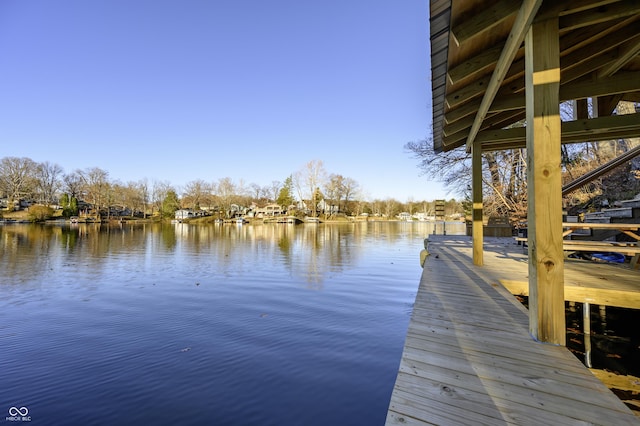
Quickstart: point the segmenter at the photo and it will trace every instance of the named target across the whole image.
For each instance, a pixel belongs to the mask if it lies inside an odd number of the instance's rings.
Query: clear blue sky
[[[312,160],[323,160],[325,171],[356,179],[369,199],[393,197],[400,201],[434,199],[447,195],[440,184],[421,176],[415,159],[402,148],[406,142],[425,138],[431,129],[428,4],[425,0],[335,0],[317,1],[281,0],[1,0],[0,13],[0,156],[28,157],[36,161],[58,163],[68,172],[95,166],[109,171],[109,177],[123,182],[142,179],[168,181],[178,187],[198,178],[210,182],[226,177],[264,186],[284,179]]]

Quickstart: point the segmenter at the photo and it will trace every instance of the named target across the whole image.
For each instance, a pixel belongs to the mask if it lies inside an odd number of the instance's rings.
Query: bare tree
[[[92,203],[93,208],[97,210],[96,213],[100,215],[100,210],[108,206],[113,196],[110,183],[108,179],[108,171],[96,167],[78,171],[83,183],[83,191],[88,200]]]
[[[281,189],[282,189],[283,185],[283,183],[279,181],[275,180],[273,181],[272,181],[269,187],[269,191],[268,195],[269,199],[275,202],[277,199]]]
[[[230,177],[220,178],[216,186],[217,188],[217,195],[219,198],[221,205],[221,207],[224,211],[228,218],[231,213],[231,206],[237,196],[237,188]]]
[[[370,204],[371,211],[374,216],[382,216],[384,208],[384,204],[383,200],[375,199]]]
[[[264,203],[272,199],[271,192],[271,188],[268,186],[261,186],[255,183],[251,183],[249,186],[251,193],[251,198],[256,202],[260,203]]]
[[[44,204],[48,206],[52,204],[56,193],[61,187],[61,178],[63,171],[62,167],[57,164],[53,164],[48,162],[44,162],[37,165],[35,172],[36,183],[41,199],[40,201]]]
[[[344,190],[342,195],[344,203],[344,209],[345,213],[350,213],[348,207],[350,203],[356,196],[359,190],[359,184],[353,179],[348,177],[343,180],[343,190]]]
[[[144,188],[140,181],[136,182],[130,180],[126,185],[116,184],[113,185],[116,196],[117,203],[122,206],[123,211],[129,211],[132,216],[137,211],[144,211],[145,207],[145,201]]]
[[[442,182],[452,191],[459,194],[464,194],[471,178],[471,160],[470,155],[466,153],[464,147],[441,153],[434,153],[433,146],[431,139],[423,139],[425,140],[416,141],[405,144],[405,149],[413,154],[413,157],[419,160],[418,168],[421,170],[423,175]]]
[[[319,192],[319,189],[324,183],[326,175],[322,160],[312,160],[294,175],[294,182],[302,201],[304,196],[307,196],[311,203],[310,208],[313,216],[315,217],[317,213],[317,205],[320,200],[316,200],[316,196]]]
[[[131,195],[129,184],[125,185],[118,181],[114,181],[109,184],[111,194],[107,195],[109,211],[113,208],[122,211],[133,208],[132,203],[132,193]]]
[[[409,197],[407,200],[406,205],[406,209],[408,213],[412,216],[413,216],[415,206],[415,202],[413,197]]]
[[[305,199],[303,186],[304,184],[304,179],[302,170],[298,170],[298,171],[291,175],[291,179],[292,187],[295,188],[299,200],[303,205]]]
[[[383,207],[384,209],[384,215],[388,218],[390,218],[395,217],[398,212],[398,207],[399,205],[398,201],[392,198],[388,198],[383,201],[384,205]]]
[[[62,178],[62,190],[71,198],[78,198],[82,192],[82,188],[83,182],[81,177],[78,171],[65,174]]]
[[[143,218],[146,219],[147,213],[147,208],[149,201],[149,188],[148,179],[144,178],[139,180],[137,184],[138,189],[140,193],[142,208]]]
[[[211,182],[208,186],[208,190],[209,192],[208,197],[209,209],[212,210],[212,208],[216,207],[219,212],[220,208],[220,199],[218,195],[218,183],[216,182]]]
[[[183,203],[193,209],[199,209],[202,205],[206,203],[206,198],[209,192],[209,188],[207,184],[204,180],[199,179],[188,182],[185,187],[183,195]]]
[[[517,150],[491,151],[482,153],[484,166],[482,179],[483,183],[484,208],[486,215],[510,215],[514,221],[526,214],[527,189],[526,184],[526,158],[524,149]],[[471,160],[464,147],[441,153],[434,153],[430,139],[416,142],[411,142],[405,145],[405,149],[413,153],[415,158],[420,160],[419,167],[426,176],[443,182],[451,190],[460,195],[468,193],[468,187],[471,183]]]
[[[152,216],[154,210],[160,213],[162,212],[162,207],[163,203],[166,198],[168,193],[174,189],[171,184],[167,181],[154,181],[152,185],[151,192]]]
[[[36,163],[31,159],[24,157],[20,158],[16,157],[4,157],[0,162],[0,190],[8,195],[9,202],[9,206],[12,207],[14,203],[24,198],[28,198],[34,191],[36,183],[35,184],[34,174],[37,167]]]
[[[326,182],[324,187],[325,201],[326,201],[333,205],[338,205],[338,208],[340,208],[340,202],[343,196],[344,192],[344,176],[337,174],[331,174]]]

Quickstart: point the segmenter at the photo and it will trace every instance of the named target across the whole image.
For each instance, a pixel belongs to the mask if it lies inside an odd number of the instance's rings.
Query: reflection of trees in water
[[[339,273],[357,261],[362,248],[369,245],[393,243],[408,236],[427,236],[433,224],[370,222],[295,225],[287,224],[248,225],[128,224],[113,225],[101,224],[80,224],[71,226],[15,225],[0,227],[0,265],[3,271],[2,281],[25,282],[55,272],[72,275],[68,268],[80,269],[87,279],[99,276],[107,267],[131,270],[133,276],[148,270],[147,280],[173,273],[176,269],[214,280],[218,277],[252,274],[272,274],[281,278],[281,270],[287,271],[292,278],[302,280],[309,288],[320,289],[327,278],[333,273]],[[263,269],[256,271],[256,265]]]
[[[1,284],[18,284],[37,277],[41,271],[46,270],[50,260],[49,253],[52,248],[55,231],[46,227],[26,225],[0,226],[0,268],[2,272],[0,279]]]
[[[289,237],[287,236],[281,236],[278,240],[277,245],[281,252],[287,254],[288,254],[291,249],[291,241]]]
[[[66,227],[64,228],[60,228],[61,232],[60,242],[62,247],[64,251],[73,251],[77,245],[79,237],[77,229],[74,229]]]
[[[241,273],[262,273],[266,271],[256,271],[254,265],[261,265],[265,268],[289,270],[290,275],[301,277],[314,289],[321,288],[327,274],[342,270],[345,264],[353,262],[358,246],[353,240],[360,237],[353,230],[361,224],[327,225],[302,225],[280,224],[235,225],[235,224],[201,226],[185,225],[176,225],[176,234],[182,249],[199,256],[196,267],[200,268],[205,275],[206,271],[224,276]]]
[[[162,241],[164,248],[171,251],[175,248],[177,243],[177,239],[176,230],[174,226],[163,224],[158,224],[160,228],[161,241]]]
[[[321,289],[324,281],[328,275],[342,271],[345,265],[352,264],[358,253],[358,233],[353,231],[359,226],[354,224],[338,225],[305,225],[301,227],[301,232],[297,233],[293,253],[296,258],[293,264],[292,272],[305,278],[310,289]]]
[[[47,274],[64,272],[65,268],[84,268],[88,274],[97,272],[103,268],[104,258],[108,256],[127,255],[144,244],[144,229],[139,226],[132,225],[79,224],[74,226],[64,225],[13,225],[0,227],[0,268],[4,272],[0,278],[4,282],[25,282],[30,280],[43,279]]]
[[[213,274],[227,276],[234,274],[265,272],[255,270],[254,265],[260,265],[264,268],[285,269],[294,277],[301,277],[311,289],[320,289],[329,275],[343,271],[345,266],[356,262],[362,247],[372,244],[391,244],[408,237],[425,237],[433,231],[433,223],[373,222],[309,225],[274,224],[238,225],[234,224],[214,225],[197,225],[179,224],[175,225],[178,243],[183,251],[200,256],[194,266]]]

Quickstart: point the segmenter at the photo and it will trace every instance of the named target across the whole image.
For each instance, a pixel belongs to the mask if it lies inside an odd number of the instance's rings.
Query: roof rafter
[[[485,50],[478,55],[468,60],[449,70],[447,74],[450,83],[455,84],[464,78],[467,78],[475,76],[481,76],[493,70],[502,50],[502,45],[496,45],[489,49]]]
[[[533,21],[545,20],[557,16],[561,17],[567,15],[585,11],[591,9],[608,5],[614,3],[621,1],[619,0],[569,0],[562,2],[556,1],[552,3],[547,2],[541,7],[535,20]]]
[[[640,0],[556,0],[552,1],[520,0],[516,2],[518,10],[514,13],[514,6],[503,0],[473,1],[431,0],[431,19],[433,122],[433,145],[436,152],[447,151],[465,145],[469,150],[478,136],[519,125],[525,110],[524,48],[518,36],[526,34],[527,22],[540,22],[553,17],[558,17],[560,44],[560,101],[576,100],[580,106],[585,106],[585,99],[593,99],[599,110],[599,116],[610,114],[620,100],[640,102],[640,45]],[[487,146],[510,148],[508,139]],[[619,131],[611,129],[611,136],[629,133],[624,129]],[[536,13],[524,14],[529,6],[538,7]]]
[[[637,20],[637,16],[633,16],[624,18],[597,24],[587,27],[583,27],[575,31],[568,33],[561,38],[561,55],[566,55],[598,40],[615,33],[628,26],[628,24]],[[493,69],[501,53],[504,41],[482,51],[477,55],[472,57],[467,60],[448,70],[448,76],[450,84],[454,84],[464,78],[468,78],[474,75],[482,76]],[[581,8],[583,1],[578,1],[579,5],[577,5],[573,8]],[[604,3],[601,1],[595,3],[599,4]],[[517,56],[522,56],[519,51]]]
[[[485,117],[514,58],[541,4],[543,0],[523,0],[508,38],[486,90],[467,139],[466,146],[467,151],[470,151],[471,147]]]
[[[638,35],[622,45],[618,49],[618,56],[615,61],[602,69],[598,73],[598,77],[610,77],[640,53],[640,35]]]
[[[626,17],[640,13],[640,2],[634,1],[620,1],[615,3],[603,5],[580,12],[560,17],[560,27],[564,30],[570,30],[593,25],[598,23],[610,21],[617,18]]]
[[[485,8],[482,12],[475,14],[465,21],[452,27],[451,32],[454,42],[460,45],[472,38],[484,32],[487,32],[507,19],[518,11],[518,3],[511,0],[500,0],[499,2],[490,7]]]
[[[563,83],[583,76],[609,63],[617,57],[617,52],[613,51],[615,47],[623,44],[633,37],[637,35],[637,29],[629,24],[638,18],[634,18],[611,25],[601,24],[590,31],[590,35],[586,38],[588,45],[583,41],[580,51],[571,49],[571,46],[578,44],[571,34],[561,39],[561,48],[564,55],[562,61],[563,65],[562,76]],[[465,103],[482,95],[488,83],[489,77],[484,77],[446,96],[446,101],[450,108],[445,118],[447,123],[451,123],[476,111],[480,105],[480,99],[470,106]],[[516,81],[524,75],[524,58],[514,62],[505,77],[504,82]],[[498,97],[509,96],[515,92],[524,90],[524,80],[509,89],[498,93]],[[608,43],[605,49],[598,41],[606,37]]]
[[[621,74],[620,79],[598,79],[594,81],[590,79],[591,83],[580,83],[576,89],[570,90],[568,84],[612,64],[620,64],[619,51],[616,47],[620,45],[629,45],[629,38],[633,33],[640,40],[633,26],[628,26],[608,37],[609,44],[605,50],[597,43],[593,43],[582,50],[582,56],[577,51],[561,59],[561,70],[562,83],[560,96],[562,101],[583,98],[617,94],[638,91],[640,87],[634,81],[635,72]],[[452,134],[460,132],[454,139],[455,143],[460,141],[465,128],[470,130],[475,119],[472,114],[478,110],[481,104],[481,99],[475,99],[447,112],[445,116],[446,123],[443,127],[444,144],[450,144]],[[524,108],[524,82],[517,80],[508,86],[501,88],[488,109],[487,114],[517,109]],[[453,94],[461,97],[476,96],[482,93],[479,89],[486,84],[486,78],[479,83]],[[632,59],[634,55],[627,55],[625,63]],[[485,130],[488,126],[482,125],[479,130]],[[509,75],[514,75],[516,71],[512,69]],[[590,90],[594,90],[593,94],[586,93]],[[584,57],[584,51],[589,54]],[[635,42],[637,38],[631,38]]]

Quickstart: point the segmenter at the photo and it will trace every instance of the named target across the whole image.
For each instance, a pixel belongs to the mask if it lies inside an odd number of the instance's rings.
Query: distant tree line
[[[367,214],[392,217],[403,211],[413,214],[419,212],[434,213],[434,201],[408,201],[403,203],[391,198],[365,201],[359,184],[353,179],[340,174],[327,173],[322,162],[318,160],[310,161],[298,170],[285,178],[283,182],[275,181],[263,186],[253,183],[247,185],[241,180],[237,182],[226,176],[210,182],[200,179],[190,181],[181,189],[165,181],[143,179],[124,183],[110,177],[108,171],[97,167],[75,170],[66,174],[61,166],[48,162],[38,163],[29,158],[5,157],[0,160],[0,197],[9,211],[21,208],[21,204],[34,204],[48,208],[55,207],[62,210],[63,216],[68,217],[81,214],[86,208],[104,215],[118,214],[171,217],[180,208],[199,210],[230,212],[232,205],[249,206],[253,204],[261,206],[274,202],[285,208],[302,201],[312,215],[322,214],[326,216]],[[453,199],[446,202],[447,214],[461,213],[462,205]],[[47,209],[40,214],[46,215]]]

